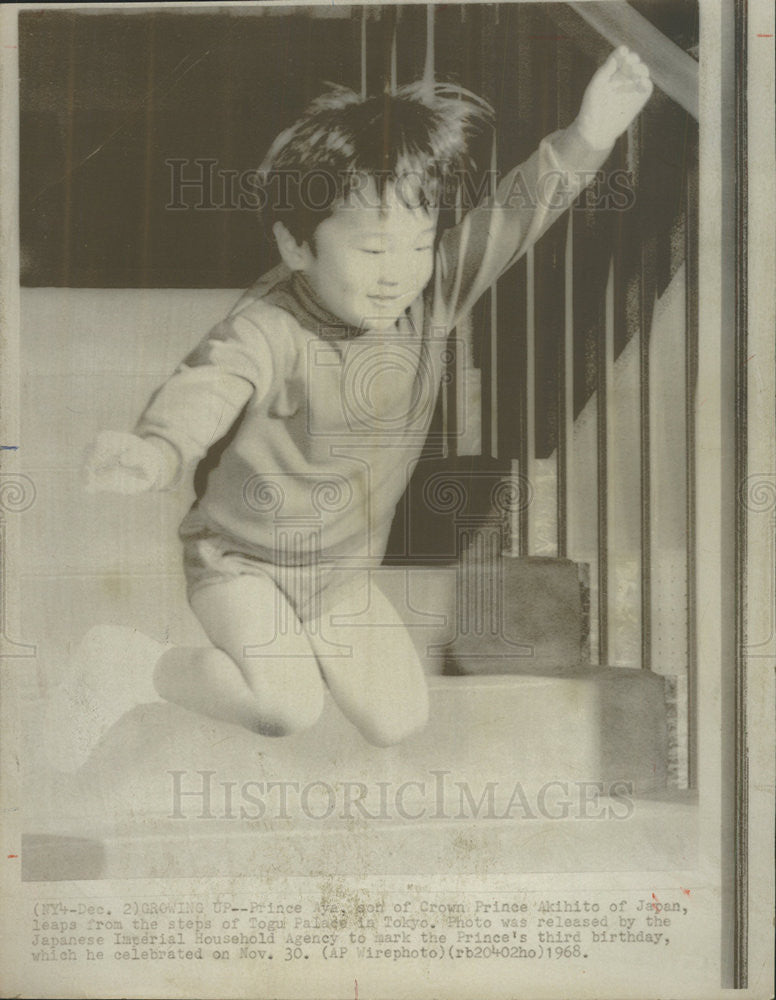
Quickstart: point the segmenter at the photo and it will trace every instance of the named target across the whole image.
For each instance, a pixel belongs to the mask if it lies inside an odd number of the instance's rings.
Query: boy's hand
[[[576,124],[583,137],[593,148],[601,150],[610,148],[643,108],[654,90],[647,67],[637,55],[624,46],[619,46],[594,75],[585,92]]]
[[[85,488],[88,493],[111,492],[128,495],[137,494],[154,489],[158,484],[164,472],[164,455],[160,447],[150,441],[130,433],[102,431],[87,452],[84,464]]]

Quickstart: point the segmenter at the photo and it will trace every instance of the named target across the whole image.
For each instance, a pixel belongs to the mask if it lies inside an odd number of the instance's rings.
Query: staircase
[[[675,697],[665,678],[649,671],[590,663],[590,584],[586,567],[567,559],[507,556],[512,509],[500,470],[481,461],[477,477],[454,468],[470,498],[450,511],[423,510],[437,520],[429,535],[419,514],[412,523],[427,547],[411,559],[395,536],[391,557],[375,578],[407,623],[429,673],[431,717],[426,730],[397,748],[371,748],[328,699],[322,718],[310,732],[277,742],[161,702],[136,707],[110,731],[80,773],[70,777],[50,769],[39,752],[43,698],[68,653],[94,623],[123,624],[180,644],[201,644],[205,638],[185,602],[175,528],[190,496],[84,496],[78,477],[80,454],[98,427],[124,425],[201,327],[224,312],[232,292],[25,290],[23,302],[26,395],[22,447],[37,501],[20,515],[24,553],[15,638],[35,643],[35,659],[24,668],[26,835],[22,850],[24,878],[32,880],[244,873],[269,865],[280,871],[448,871],[451,857],[495,871],[578,870],[579,866],[632,868],[680,866],[695,850],[693,799],[672,787],[675,782]],[[415,489],[450,473],[451,465],[423,464]],[[266,791],[268,781],[289,784],[286,810]],[[148,337],[154,329],[168,330],[162,350],[147,352]],[[249,797],[258,794],[254,781],[265,786],[263,815]],[[79,338],[63,354],[57,347],[76,329]],[[200,815],[205,781],[212,806]],[[45,412],[48,432],[37,426]]]
[[[384,751],[367,745],[328,699],[322,718],[312,730],[279,743],[162,703],[140,706],[119,721],[81,772],[71,777],[38,770],[27,785],[36,789],[22,847],[23,877],[28,880],[244,875],[267,870],[280,874],[394,874],[449,871],[452,864],[484,873],[621,868],[643,870],[691,866],[695,849],[693,803],[685,794],[666,789],[666,717],[661,680],[654,675],[620,670],[590,670],[564,676],[431,677],[431,721],[425,731],[402,745]]]
[[[696,842],[692,798],[668,787],[668,716],[663,679],[647,671],[594,668],[580,660],[562,667],[552,656],[562,639],[544,642],[538,630],[522,634],[535,656],[504,659],[504,637],[489,637],[470,658],[472,638],[453,639],[444,674],[430,676],[430,721],[426,729],[400,746],[382,750],[368,746],[328,698],[321,720],[309,731],[278,742],[161,702],[139,706],[116,723],[77,775],[55,773],[38,758],[41,699],[29,699],[25,729],[31,736],[25,755],[28,794],[22,854],[24,879],[33,881],[199,875],[236,876],[264,870],[290,874],[443,872],[455,863],[483,873],[620,868],[641,870],[692,863]],[[389,594],[409,596],[413,612],[445,618],[439,595],[450,591],[450,571],[392,571]],[[509,589],[541,582],[547,593],[554,566],[509,561]],[[419,646],[431,655],[444,628],[416,624],[410,628]],[[569,573],[562,566],[554,598],[568,590]],[[550,617],[541,626],[550,634]]]

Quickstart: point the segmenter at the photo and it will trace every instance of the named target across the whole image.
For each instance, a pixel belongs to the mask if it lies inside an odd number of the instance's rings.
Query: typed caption
[[[564,896],[527,893],[467,894],[455,897],[394,893],[377,896],[351,892],[279,898],[226,894],[212,898],[180,897],[41,899],[32,904],[28,917],[30,957],[34,963],[69,962],[143,962],[149,965],[180,962],[269,963],[411,961],[429,962],[487,961],[532,963],[587,960],[634,947],[666,954],[666,949],[682,947],[682,937],[692,923],[690,889],[667,892],[617,893]]]

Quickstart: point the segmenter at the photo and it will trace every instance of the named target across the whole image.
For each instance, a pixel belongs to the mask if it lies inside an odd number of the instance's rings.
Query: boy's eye
[[[384,253],[384,249],[366,248],[360,248],[363,253],[376,255]]]
[[[432,245],[430,244],[428,245],[420,246],[415,248],[417,252],[423,252],[428,251],[432,249]]]

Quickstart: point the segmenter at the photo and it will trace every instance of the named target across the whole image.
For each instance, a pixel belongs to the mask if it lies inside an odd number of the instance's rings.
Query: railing
[[[460,327],[439,414],[442,451],[458,468],[498,470],[508,481],[530,484],[531,501],[513,510],[506,538],[507,555],[569,558],[589,568],[591,661],[607,665],[644,667],[676,678],[689,732],[693,729],[695,674],[695,391],[697,379],[697,63],[625,4],[581,4],[583,20],[567,6],[532,11],[533,4],[478,12],[469,6],[443,12],[427,7],[425,76],[435,74],[434,17],[437,41],[454,33],[453,16],[462,21],[458,80],[495,103],[498,121],[518,117],[524,135],[537,137],[571,121],[588,78],[611,45],[626,42],[641,50],[666,94],[658,90],[642,116],[618,143],[599,187],[588,193],[497,284]],[[394,82],[407,8],[390,12],[383,58]],[[501,168],[529,154],[529,143],[501,129]],[[501,79],[490,78],[485,53],[490,45]],[[678,763],[682,774],[692,767],[692,760]]]

